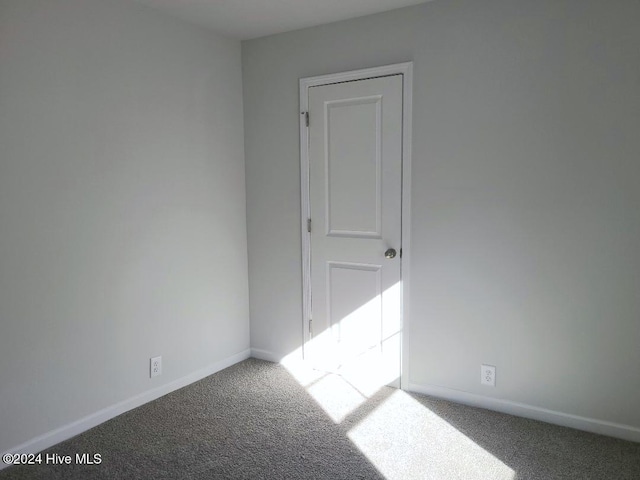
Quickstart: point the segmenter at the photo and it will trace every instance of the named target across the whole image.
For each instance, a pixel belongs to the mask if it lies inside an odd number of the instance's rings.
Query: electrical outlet
[[[150,359],[150,377],[154,377],[158,376],[162,374],[162,358],[163,357],[159,356],[158,357],[154,357]]]
[[[481,384],[484,385],[495,387],[496,367],[494,366],[482,364],[481,367]]]

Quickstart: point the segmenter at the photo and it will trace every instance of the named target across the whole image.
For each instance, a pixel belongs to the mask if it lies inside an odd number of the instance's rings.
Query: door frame
[[[303,304],[302,353],[304,359],[306,343],[309,338],[309,320],[311,316],[311,245],[307,222],[310,216],[309,184],[310,180],[309,157],[309,133],[307,123],[309,88],[319,86],[399,74],[403,75],[403,102],[402,161],[401,254],[401,293],[402,297],[401,326],[401,370],[400,385],[403,390],[409,387],[409,284],[410,276],[411,188],[411,157],[413,61],[396,64],[311,77],[301,78],[299,82],[300,106],[300,150],[301,184],[301,220]]]

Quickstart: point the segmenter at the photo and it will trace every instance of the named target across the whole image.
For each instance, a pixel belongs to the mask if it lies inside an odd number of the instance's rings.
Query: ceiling
[[[188,21],[208,27],[220,34],[232,38],[244,40],[357,17],[422,3],[428,0],[134,0]]]

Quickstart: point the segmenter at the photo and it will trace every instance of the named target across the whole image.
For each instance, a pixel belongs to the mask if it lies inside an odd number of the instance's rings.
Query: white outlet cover
[[[163,357],[159,356],[158,357],[154,357],[150,359],[150,377],[154,377],[158,376],[162,374],[162,358]]]
[[[481,384],[484,385],[495,387],[496,368],[495,366],[482,364],[481,367]]]

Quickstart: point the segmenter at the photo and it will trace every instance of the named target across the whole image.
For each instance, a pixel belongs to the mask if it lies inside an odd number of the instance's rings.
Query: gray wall
[[[240,43],[162,16],[149,9],[117,0],[23,0],[0,1],[0,452],[108,406],[201,369],[248,348],[249,335]],[[164,374],[149,380],[149,356],[163,355]]]
[[[588,417],[640,427],[640,254],[640,114],[639,1],[575,0],[437,0],[419,6],[243,43],[246,174],[252,347],[283,356],[301,344],[301,296],[298,78],[412,60],[415,64],[413,150],[410,381],[419,385],[435,385]],[[479,365],[484,362],[497,365],[497,388],[480,386]]]

